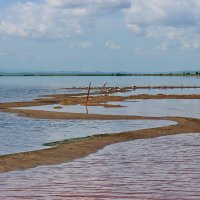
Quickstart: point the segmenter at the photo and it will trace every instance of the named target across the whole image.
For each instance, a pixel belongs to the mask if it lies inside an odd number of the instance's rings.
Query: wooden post
[[[87,113],[88,115],[88,111],[87,107],[90,93],[91,83],[91,81],[88,88],[88,89],[86,101],[86,107]]]

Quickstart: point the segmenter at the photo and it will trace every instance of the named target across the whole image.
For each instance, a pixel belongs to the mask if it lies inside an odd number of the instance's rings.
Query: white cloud
[[[1,11],[0,22],[0,31],[9,35],[25,38],[54,39],[66,38],[83,37],[85,40],[87,35],[92,33],[96,23],[98,23],[100,18],[104,17],[104,20],[108,18],[114,18],[113,13],[119,13],[123,11],[124,15],[124,21],[127,27],[135,34],[143,37],[154,38],[160,42],[159,48],[164,50],[170,47],[195,48],[200,48],[200,0],[41,0],[40,3],[32,0],[25,3],[16,3],[6,9]],[[119,45],[112,41],[108,41],[105,45],[106,47],[114,49],[120,49]],[[79,47],[86,48],[90,47],[90,44],[83,44]]]
[[[31,38],[50,38],[48,39],[67,38],[77,36],[83,36],[90,32],[93,27],[93,23],[95,23],[95,17],[99,16],[102,12],[109,14],[111,10],[118,12],[120,12],[122,9],[130,7],[130,0],[44,0],[39,3],[32,1],[24,3],[16,3],[9,7],[4,11],[2,11],[0,19],[0,31],[12,36],[15,36]]]
[[[65,38],[69,37],[73,34],[74,35],[80,35],[78,36],[84,35],[87,29],[90,25],[84,20],[87,15],[88,14],[79,9],[67,10],[62,10],[54,9],[42,3],[41,4],[28,2],[29,3],[19,3],[7,9],[4,13],[4,18],[0,20],[0,31],[1,31],[10,35],[23,37],[38,38],[43,38],[41,37],[50,38]]]
[[[105,42],[105,47],[110,48],[108,49],[112,49],[119,50],[120,49],[120,45],[113,41],[109,41]]]
[[[200,29],[200,0],[150,0],[146,1],[136,0],[132,0],[132,4],[131,8],[125,11],[125,21],[128,28],[136,34],[140,36],[144,36],[152,38],[159,38],[164,41],[166,47],[166,43],[175,43],[176,40],[177,45],[185,48],[189,48],[191,47],[195,48],[200,47],[200,35],[199,37]]]
[[[89,48],[93,46],[93,43],[89,41],[84,41],[86,42],[81,42],[79,46],[84,49]]]
[[[107,9],[105,8],[112,9],[119,9],[128,8],[132,5],[131,4],[130,0],[45,0],[45,2],[49,5],[53,7],[62,8],[68,8],[66,9],[73,8],[85,8],[100,9],[100,8]]]

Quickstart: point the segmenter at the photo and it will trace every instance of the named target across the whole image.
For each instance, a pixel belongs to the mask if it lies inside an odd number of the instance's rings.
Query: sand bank
[[[5,112],[15,113],[21,116],[34,118],[47,119],[52,119],[97,120],[169,120],[177,122],[178,124],[164,127],[141,130],[118,133],[100,135],[84,138],[77,140],[57,142],[53,148],[29,152],[0,156],[0,172],[4,172],[16,170],[21,170],[38,166],[43,165],[55,164],[72,161],[79,158],[86,156],[99,150],[110,144],[127,141],[129,140],[151,138],[174,134],[191,133],[200,132],[200,119],[177,117],[146,117],[138,116],[106,115],[75,113],[66,113],[45,111],[41,111],[24,109],[20,109],[20,107],[33,106],[48,105],[52,104],[71,105],[84,104],[86,98],[82,98],[86,93],[78,93],[76,94],[66,94],[45,96],[44,98],[38,99],[28,102],[22,102],[0,103],[0,111]],[[93,105],[97,106],[103,103],[109,106],[109,102],[114,101],[122,101],[134,99],[200,99],[200,95],[152,95],[142,94],[144,95],[120,96],[106,96],[104,95],[90,96],[88,103],[88,105]]]
[[[200,132],[200,119],[180,118],[175,117],[155,118],[149,118],[147,119],[171,120],[175,121],[179,124],[164,127],[133,131],[118,133],[100,135],[83,138],[78,140],[58,142],[56,146],[52,148],[48,149],[9,155],[0,156],[0,172],[4,172],[16,170],[21,170],[38,166],[43,165],[56,164],[64,162],[69,162],[79,158],[84,157],[101,149],[110,144],[131,140],[138,139],[152,138],[162,136],[183,133],[193,133]],[[114,118],[121,119],[131,119],[131,116],[109,116],[93,115],[88,118],[93,119],[113,120]],[[139,119],[146,119],[148,118],[139,117]],[[78,119],[80,115],[78,113],[76,117]],[[72,118],[75,118],[75,114],[73,114]],[[138,119],[137,117],[133,117],[133,119]]]
[[[86,98],[85,93],[78,93],[76,94],[66,94],[52,95],[44,96],[43,98],[32,100],[34,101],[22,102],[16,102],[0,103],[0,111],[3,111],[4,109],[21,107],[38,106],[55,104],[66,105],[79,105],[77,104],[85,105],[86,103]],[[89,97],[88,102],[88,106],[98,106],[113,107],[113,105],[108,103],[111,102],[116,102],[132,100],[161,99],[200,99],[200,94],[184,95],[170,95],[158,94],[154,95],[144,94],[137,95],[123,96],[113,96],[99,95],[95,95],[91,94]],[[117,107],[117,105],[114,106]]]

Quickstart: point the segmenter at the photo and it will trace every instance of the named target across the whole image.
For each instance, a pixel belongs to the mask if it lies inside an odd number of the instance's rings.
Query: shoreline
[[[0,156],[0,173],[19,170],[23,170],[43,165],[47,165],[58,164],[65,162],[70,162],[76,159],[84,157],[90,154],[94,153],[108,145],[121,142],[125,142],[130,140],[141,139],[153,138],[158,137],[169,135],[181,134],[185,133],[195,133],[200,132],[200,119],[185,118],[171,117],[159,118],[161,119],[174,121],[179,124],[162,127],[132,131],[118,133],[99,135],[91,136],[78,140],[67,141],[60,144],[52,148],[21,153]]]
[[[74,94],[64,94],[44,95],[43,97],[34,99],[34,100],[29,101],[13,102],[4,102],[0,103],[0,112],[9,109],[21,107],[27,107],[49,105],[55,104],[66,105],[86,105],[86,97],[87,93],[78,93]],[[168,95],[166,94],[141,94],[125,96],[116,96],[108,95],[104,92],[98,92],[96,93],[94,92],[90,94],[88,101],[88,106],[100,106],[104,103],[105,105],[106,103],[109,108],[109,105],[113,106],[109,102],[133,100],[145,100],[150,99],[154,100],[156,99],[160,100],[165,99],[200,99],[200,94],[185,94],[181,95],[173,94]]]
[[[79,76],[110,76],[110,77],[114,76],[118,77],[125,76],[135,76],[133,77],[140,76],[153,76],[158,77],[156,76],[163,77],[167,77],[165,76],[174,77],[199,77],[200,75],[200,71],[198,70],[196,71],[188,72],[184,72],[178,73],[180,72],[162,73],[140,73],[122,72],[104,72],[100,73],[90,72],[74,73],[68,72],[64,73],[54,72],[41,73],[27,72],[11,73],[7,72],[2,73],[1,71],[0,76],[2,77],[60,77],[64,76],[68,77]]]
[[[73,160],[84,157],[90,154],[94,153],[108,145],[121,142],[138,139],[143,139],[159,137],[168,135],[188,133],[195,133],[200,132],[200,119],[181,117],[149,117],[139,116],[117,115],[83,114],[85,113],[66,113],[50,111],[28,110],[29,105],[30,106],[50,105],[56,103],[63,105],[73,105],[84,104],[85,100],[84,93],[78,93],[74,94],[49,95],[42,98],[27,102],[20,102],[0,103],[0,112],[14,113],[20,116],[40,119],[44,119],[87,120],[167,120],[177,122],[177,124],[168,126],[146,129],[124,132],[91,136],[84,138],[80,138],[76,140],[66,140],[55,142],[52,148],[28,152],[5,155],[0,156],[0,173],[19,170],[22,170],[39,166],[44,165],[58,164],[60,163],[73,161]],[[147,95],[147,94],[127,96],[101,96],[102,92],[99,96],[89,96],[89,106],[91,105],[102,106],[102,103],[108,103],[112,101],[122,101],[132,99],[200,99],[200,95]],[[20,107],[27,107],[27,109],[20,109]],[[96,95],[100,93],[92,93]]]

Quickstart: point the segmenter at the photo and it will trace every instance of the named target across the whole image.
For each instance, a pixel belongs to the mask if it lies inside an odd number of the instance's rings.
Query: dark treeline
[[[42,74],[38,73],[0,73],[0,76],[200,76],[200,71],[195,71],[197,72],[191,72],[173,73],[128,73],[124,72],[110,73],[40,73]]]

